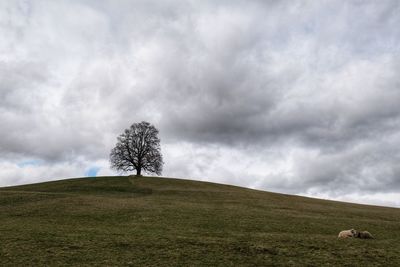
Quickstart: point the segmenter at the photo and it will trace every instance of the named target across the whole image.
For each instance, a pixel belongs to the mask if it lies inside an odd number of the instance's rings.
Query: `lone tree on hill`
[[[110,157],[111,168],[115,169],[119,171],[127,172],[136,170],[136,175],[141,175],[142,170],[148,173],[154,173],[158,175],[161,175],[163,163],[162,154],[161,156],[160,140],[158,136],[159,131],[154,126],[147,122],[143,121],[142,122],[133,124],[118,137],[118,141],[115,147],[111,150]]]

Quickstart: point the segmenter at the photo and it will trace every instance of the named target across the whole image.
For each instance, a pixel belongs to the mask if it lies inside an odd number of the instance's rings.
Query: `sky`
[[[163,176],[185,178],[237,185],[268,191],[361,203],[400,207],[400,0],[300,1],[243,1],[105,0],[32,1],[2,0],[0,8],[0,187],[72,177],[118,175],[110,169],[109,154],[119,135],[134,122],[147,121],[159,128],[164,165]]]

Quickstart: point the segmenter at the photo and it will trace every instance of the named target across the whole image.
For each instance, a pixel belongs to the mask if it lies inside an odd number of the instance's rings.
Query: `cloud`
[[[11,161],[1,161],[0,164],[0,186],[8,186],[41,182],[52,180],[56,180],[68,178],[82,177],[90,175],[91,176],[95,176],[97,175],[106,176],[113,173],[108,169],[108,160],[88,161],[78,157],[76,160],[70,162],[66,161],[57,163],[52,163],[40,162],[37,160],[32,160],[29,162],[15,163]],[[93,167],[94,164],[97,167]]]
[[[400,112],[397,106],[400,101],[399,55],[400,23],[398,1],[384,1],[378,5],[373,1],[324,2],[258,1],[187,1],[83,1],[13,1],[0,3],[0,33],[4,38],[0,45],[0,161],[3,167],[0,176],[3,185],[37,181],[61,177],[82,176],[94,166],[100,167],[98,175],[112,174],[108,166],[108,155],[119,134],[133,122],[147,120],[159,127],[165,161],[164,175],[217,181],[273,191],[377,203],[377,196],[384,196],[386,203],[398,204],[393,198],[400,191],[398,163],[400,154],[395,149],[399,144]],[[17,164],[38,160],[39,165]]]

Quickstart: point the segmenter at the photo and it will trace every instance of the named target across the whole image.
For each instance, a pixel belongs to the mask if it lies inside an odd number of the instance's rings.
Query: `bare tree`
[[[158,136],[159,131],[154,126],[147,122],[143,121],[140,123],[134,123],[119,136],[116,146],[111,150],[110,157],[111,168],[115,169],[119,171],[128,172],[136,170],[136,175],[141,175],[142,170],[148,173],[154,173],[158,175],[161,175],[163,163],[162,154],[161,156],[160,140]]]

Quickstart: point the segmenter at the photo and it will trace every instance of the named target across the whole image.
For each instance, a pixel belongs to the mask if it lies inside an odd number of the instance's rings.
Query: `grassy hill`
[[[66,266],[70,265],[89,266],[301,266],[380,266],[400,266],[400,209],[361,205],[329,201],[258,191],[232,186],[184,180],[148,177],[98,177],[92,178],[73,179],[14,187],[0,188],[0,266]],[[341,230],[350,228],[369,231],[377,238],[373,240],[350,239],[338,241],[337,234]]]

